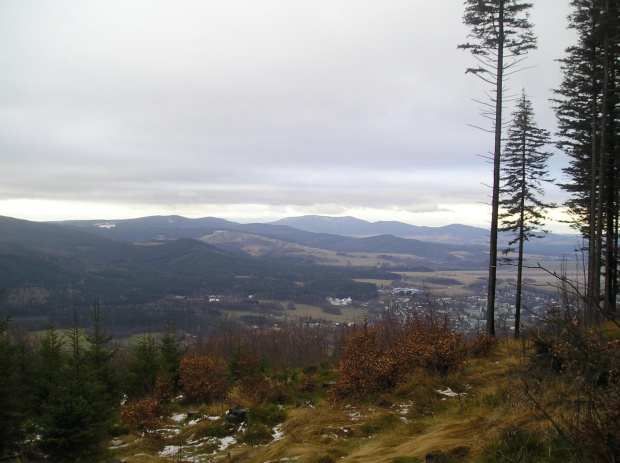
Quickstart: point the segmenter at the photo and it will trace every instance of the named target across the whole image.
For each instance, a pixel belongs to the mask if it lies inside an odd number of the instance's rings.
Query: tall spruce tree
[[[617,80],[619,67],[620,19],[618,0],[572,0],[573,11],[569,18],[569,26],[578,32],[578,43],[566,49],[566,57],[562,59],[563,81],[555,92],[559,96],[553,100],[558,121],[559,147],[570,157],[570,165],[564,169],[569,181],[560,186],[570,193],[571,197],[565,204],[572,214],[574,221],[573,226],[580,230],[585,240],[584,250],[588,252],[586,294],[587,305],[586,322],[596,322],[601,311],[609,317],[615,317],[618,286],[617,262],[618,258],[618,202],[620,183],[618,179],[618,132],[619,102]],[[600,308],[601,280],[601,268],[605,268],[603,294],[604,307]]]
[[[505,87],[505,76],[517,71],[527,52],[536,48],[536,40],[532,32],[532,25],[529,20],[529,10],[533,4],[514,0],[465,0],[464,23],[472,29],[468,37],[473,41],[459,45],[459,48],[469,50],[479,63],[476,67],[468,68],[466,72],[476,75],[493,88],[489,103],[483,103],[482,115],[491,121],[492,127],[490,131],[494,133],[493,168],[493,176],[491,200],[491,219],[489,269],[487,304],[487,333],[495,335],[495,299],[498,244],[499,207],[503,98]]]
[[[548,176],[547,161],[552,152],[542,149],[551,143],[550,132],[538,127],[534,118],[534,112],[524,90],[513,115],[502,157],[502,169],[500,199],[500,231],[513,233],[514,238],[509,242],[509,246],[504,253],[517,251],[517,275],[515,309],[515,338],[519,338],[520,330],[524,243],[532,238],[542,238],[547,231],[543,230],[547,209],[554,207],[552,203],[546,203],[541,199],[544,194],[542,183],[554,181]]]

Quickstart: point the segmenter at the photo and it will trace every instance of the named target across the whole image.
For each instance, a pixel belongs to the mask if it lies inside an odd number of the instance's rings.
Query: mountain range
[[[333,217],[310,215],[283,219],[269,223],[257,223],[243,224],[212,217],[194,219],[177,216],[157,216],[133,219],[100,221],[72,221],[54,222],[59,225],[96,233],[113,239],[135,242],[184,238],[200,239],[217,231],[233,231],[303,244],[307,246],[345,252],[386,252],[412,254],[424,253],[439,256],[449,254],[457,249],[477,252],[487,250],[489,230],[482,228],[456,224],[439,227],[417,226],[395,221],[369,222],[352,217]],[[561,235],[549,233],[542,239],[531,239],[526,246],[527,253],[558,257],[573,253],[578,246],[577,235]],[[511,235],[501,234],[499,239],[500,247],[506,247]]]
[[[118,308],[114,319],[126,321],[135,309],[172,297],[214,294],[247,295],[254,294],[263,299],[315,302],[324,300],[325,296],[370,298],[377,292],[373,284],[360,282],[368,279],[388,281],[399,280],[399,272],[445,270],[484,269],[488,264],[485,229],[457,225],[442,227],[418,227],[398,222],[370,223],[349,217],[337,218],[314,216],[291,218],[272,223],[241,224],[217,218],[190,219],[178,216],[158,216],[124,220],[74,221],[42,223],[0,216],[0,311],[36,317],[50,309],[65,310],[73,303],[89,303],[95,298],[102,298],[108,308]],[[541,241],[536,251],[547,258],[558,258],[574,249],[573,237],[552,235]],[[528,243],[531,253],[537,247]]]

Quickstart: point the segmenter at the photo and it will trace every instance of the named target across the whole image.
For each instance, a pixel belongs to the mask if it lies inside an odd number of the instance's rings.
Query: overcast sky
[[[464,70],[476,63],[468,52],[456,48],[467,39],[468,29],[462,24],[463,0],[305,0],[87,1],[6,0],[0,3],[0,214],[32,220],[109,219],[176,214],[192,217],[214,216],[239,221],[262,221],[307,214],[350,215],[367,220],[397,220],[418,225],[437,226],[458,223],[488,227],[491,171],[483,156],[493,149],[492,135],[468,126],[484,124],[474,99],[485,99],[485,85]],[[556,120],[547,100],[561,81],[557,60],[575,38],[567,28],[568,0],[538,0],[531,14],[540,48],[527,57],[527,68],[508,82],[512,94],[525,89],[532,100],[539,126],[554,131]],[[559,154],[551,160],[552,175],[561,180],[565,158]],[[547,187],[548,200],[562,202],[564,197],[557,187]]]

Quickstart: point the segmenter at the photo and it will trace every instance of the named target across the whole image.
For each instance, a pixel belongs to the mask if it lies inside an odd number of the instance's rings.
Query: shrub
[[[285,386],[281,383],[277,383],[272,385],[269,395],[268,400],[274,403],[283,404],[289,399],[289,392]]]
[[[515,427],[511,427],[503,431],[499,439],[487,446],[484,450],[481,456],[481,462],[486,463],[498,463],[508,461],[528,462],[563,463],[571,461],[572,453],[567,449],[558,448],[552,443],[546,442],[540,435],[525,429]]]
[[[522,373],[527,397],[543,415],[549,419],[564,442],[579,448],[588,455],[588,461],[614,461],[608,456],[620,454],[620,383],[620,341],[607,338],[599,327],[586,326],[582,321],[565,310],[564,312],[552,313],[545,328],[529,334],[532,343],[529,367]],[[565,407],[572,413],[562,420],[551,417],[545,410],[552,407],[545,399],[557,384],[569,386],[570,400],[564,400]]]
[[[261,375],[251,375],[242,377],[239,381],[239,390],[242,395],[254,403],[262,403],[271,395],[272,391],[271,383],[268,378]]]
[[[331,400],[338,401],[349,397],[360,398],[376,393],[395,386],[399,369],[393,356],[383,352],[377,334],[376,328],[368,327],[366,323],[363,329],[355,332],[347,339],[339,369],[341,376],[336,383],[330,388],[329,393]]]
[[[251,424],[263,424],[270,427],[273,427],[285,421],[287,417],[286,411],[282,408],[275,405],[270,405],[265,407],[252,407],[250,410],[248,420]]]
[[[173,391],[174,387],[173,379],[167,375],[163,374],[158,376],[156,382],[155,386],[154,397],[162,404],[166,404],[171,402],[174,395]]]
[[[122,407],[121,414],[124,422],[128,429],[133,432],[144,432],[149,433],[155,431],[161,424],[159,417],[162,411],[161,405],[159,401],[153,397],[148,397],[143,399],[133,401]]]
[[[273,437],[268,427],[262,424],[252,424],[248,429],[241,440],[248,445],[259,445],[269,443],[273,438]]]
[[[572,435],[573,439],[585,448],[593,458],[594,461],[615,461],[610,459],[611,455],[620,455],[620,400],[616,399],[614,404],[609,408],[601,412],[597,419],[592,418],[584,420],[582,428],[574,428]]]
[[[489,356],[492,350],[496,348],[498,344],[498,338],[485,332],[478,335],[471,344],[468,345],[469,355],[474,358],[484,358]]]
[[[414,368],[422,368],[428,371],[444,375],[457,370],[462,366],[466,358],[467,353],[462,344],[462,336],[454,331],[450,330],[445,323],[439,323],[432,320],[426,322],[414,321],[405,333],[405,340],[396,348],[396,354],[403,364],[409,364]]]
[[[209,438],[211,437],[222,438],[233,435],[237,427],[233,424],[228,423],[224,420],[217,420],[215,421],[207,420],[200,423],[196,431],[196,438]]]
[[[299,392],[310,392],[308,393],[314,392],[318,388],[317,383],[317,376],[308,374],[302,374],[299,379],[299,385],[297,388]]]
[[[454,371],[461,367],[465,360],[467,353],[462,344],[462,336],[448,328],[447,324],[429,320],[415,320],[403,327],[389,320],[378,327],[369,327],[366,323],[361,330],[356,331],[347,339],[339,369],[341,375],[336,385],[330,389],[330,398],[337,401],[346,398],[359,398],[387,390],[395,386],[416,369],[423,369],[427,371],[444,375]]]
[[[229,362],[228,369],[233,380],[236,381],[246,376],[256,376],[263,372],[265,368],[260,357],[249,353],[244,349],[238,349],[233,352],[232,357]]]
[[[206,356],[199,356],[192,358],[186,358],[182,359],[179,369],[179,384],[183,391],[184,395],[184,400],[189,403],[206,402],[210,402],[224,397],[227,387],[226,365],[222,360],[216,359]]]

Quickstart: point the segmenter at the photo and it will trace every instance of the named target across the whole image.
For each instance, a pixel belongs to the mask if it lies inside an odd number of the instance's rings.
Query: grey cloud
[[[375,1],[187,1],[173,4],[161,1],[64,1],[25,1],[0,4],[0,84],[4,90],[0,95],[0,160],[6,179],[0,187],[0,198],[91,200],[176,207],[185,204],[257,204],[331,209],[357,207],[435,211],[444,203],[485,202],[489,168],[476,154],[485,155],[493,144],[489,136],[466,125],[482,123],[472,98],[484,98],[483,87],[463,70],[473,62],[455,46],[466,39],[461,0],[447,0],[440,14],[432,3],[406,0]],[[542,3],[533,22],[540,21],[541,50],[528,59],[542,64],[537,75],[525,71],[510,84],[515,88],[526,84],[538,107],[545,108],[550,88],[557,84],[557,64],[552,63],[565,45],[564,13]],[[553,125],[552,113],[543,108],[541,126]]]

